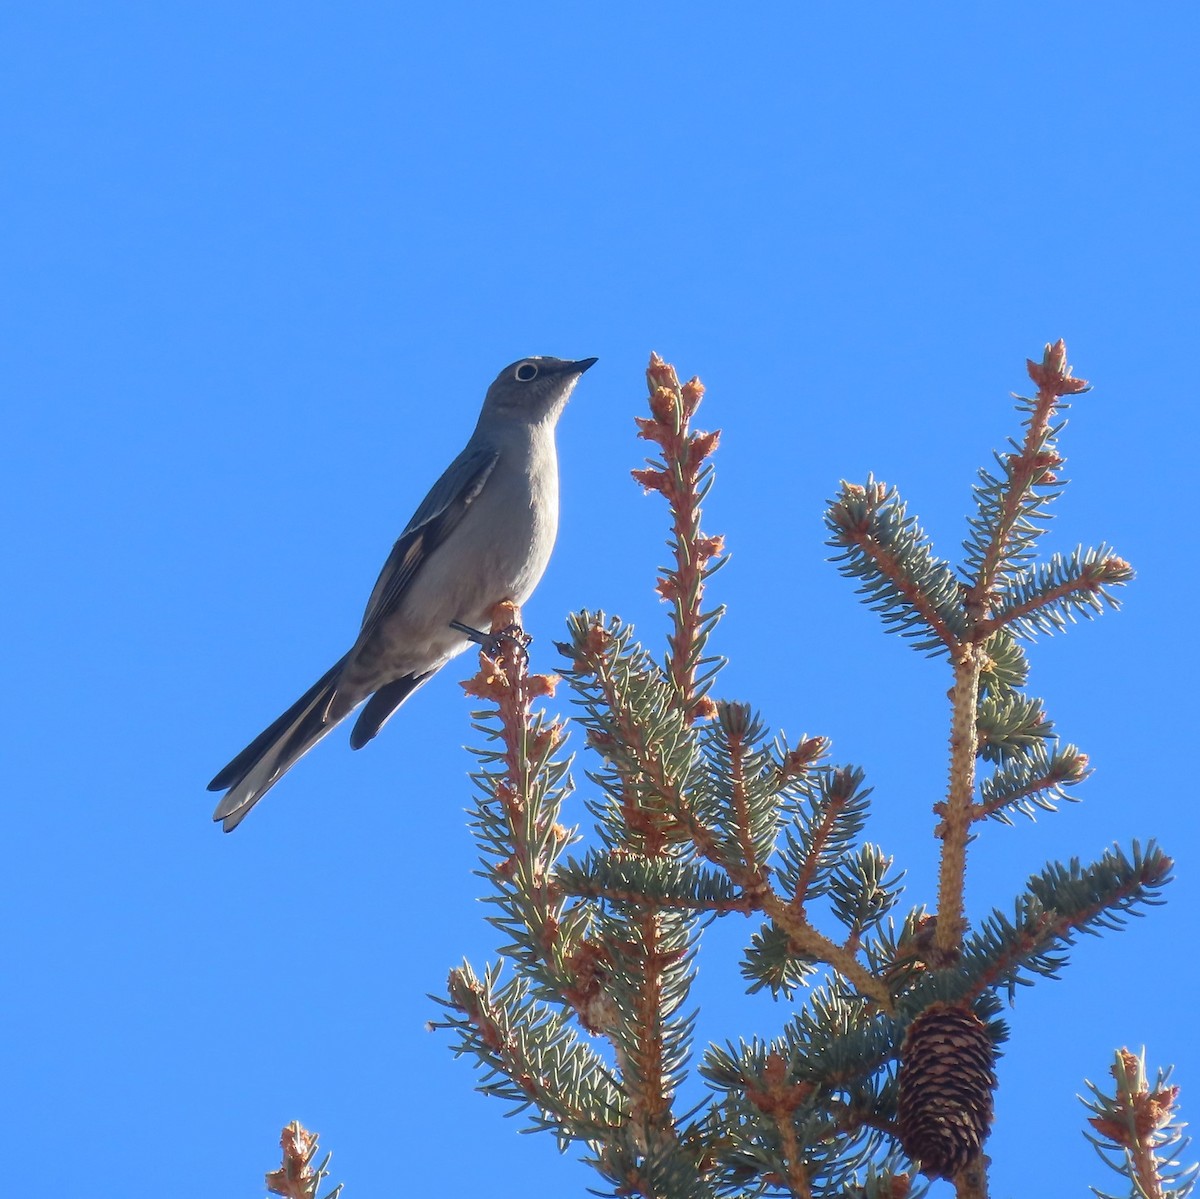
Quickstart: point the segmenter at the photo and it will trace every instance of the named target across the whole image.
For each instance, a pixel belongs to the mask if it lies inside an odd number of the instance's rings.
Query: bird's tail
[[[287,770],[340,721],[345,712],[331,716],[337,686],[345,661],[343,657],[294,704],[257,737],[212,779],[207,788],[211,791],[227,791],[214,812],[213,821],[222,821],[224,831],[228,832],[237,826],[253,806]]]

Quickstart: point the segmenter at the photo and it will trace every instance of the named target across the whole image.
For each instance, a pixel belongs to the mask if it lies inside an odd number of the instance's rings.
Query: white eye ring
[[[538,375],[538,368],[536,364],[529,362],[522,362],[516,369],[514,373],[517,381],[526,382],[532,381]]]

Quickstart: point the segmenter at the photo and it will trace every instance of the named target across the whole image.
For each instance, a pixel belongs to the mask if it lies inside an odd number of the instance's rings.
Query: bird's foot
[[[480,646],[481,652],[494,659],[500,656],[506,643],[512,644],[524,651],[533,639],[516,623],[488,632],[480,631],[458,621],[450,621],[450,627],[464,635],[472,642]]]

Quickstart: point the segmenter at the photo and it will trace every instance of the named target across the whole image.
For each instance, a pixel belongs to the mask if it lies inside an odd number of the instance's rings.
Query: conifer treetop
[[[1000,998],[1061,973],[1078,934],[1114,929],[1160,896],[1173,864],[1154,842],[1110,849],[1093,862],[1048,863],[1010,901],[970,920],[966,848],[974,837],[1073,800],[1090,770],[1085,752],[1060,741],[1043,699],[1029,693],[1028,647],[1037,637],[1113,607],[1133,570],[1108,547],[1038,557],[1049,508],[1065,490],[1057,444],[1068,400],[1088,387],[1072,375],[1061,340],[1028,366],[1037,394],[1017,399],[1020,433],[978,478],[962,561],[942,559],[895,489],[875,480],[843,484],[825,515],[836,563],[887,628],[950,668],[948,783],[929,824],[941,856],[934,907],[909,899],[893,857],[867,839],[873,793],[862,767],[832,761],[829,739],[816,734],[785,744],[751,705],[716,696],[723,659],[710,649],[723,610],[706,599],[713,574],[725,563],[723,540],[702,528],[719,435],[692,428],[705,391],[654,354],[647,371],[650,414],[636,423],[657,454],[632,475],[669,506],[669,558],[653,585],[669,608],[664,655],[645,648],[626,621],[589,608],[570,616],[557,678],[531,672],[528,641],[507,611],[468,691],[481,701],[472,827],[501,962],[479,973],[466,963],[451,971],[440,1024],[483,1072],[481,1086],[581,1153],[615,1195],[663,1199],[758,1195],[891,1197],[921,1194],[924,1178],[950,1178],[960,1199],[985,1197],[997,1047],[1006,1037]],[[698,942],[710,922],[736,914],[756,921],[740,962],[742,985],[790,1003],[781,1033],[697,1049],[692,998]],[[566,734],[581,741],[591,828],[583,833],[562,819],[574,787]],[[561,681],[575,705],[570,721],[549,718],[541,708]],[[1123,1150],[1114,1122],[1129,1096],[1097,1110],[1095,1129]]]

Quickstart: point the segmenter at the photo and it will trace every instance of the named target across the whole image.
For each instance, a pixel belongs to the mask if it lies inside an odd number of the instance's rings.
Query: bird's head
[[[559,416],[580,376],[598,360],[594,357],[575,361],[543,356],[522,358],[503,369],[489,388],[484,405],[484,412],[531,421],[537,421],[549,418],[552,422]]]

